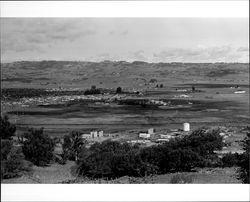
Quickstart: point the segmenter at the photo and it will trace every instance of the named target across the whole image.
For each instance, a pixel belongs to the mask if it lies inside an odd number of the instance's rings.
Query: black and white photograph
[[[43,17],[1,17],[1,184],[249,184],[250,117],[249,112],[249,18],[192,17],[188,18],[182,17]]]

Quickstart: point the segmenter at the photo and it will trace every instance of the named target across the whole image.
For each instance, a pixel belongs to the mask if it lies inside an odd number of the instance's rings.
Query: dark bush
[[[183,148],[190,149],[195,152],[204,157],[214,154],[215,149],[216,150],[221,150],[223,145],[222,138],[219,134],[219,130],[217,130],[207,131],[207,130],[203,128],[201,129],[196,130],[189,135],[184,137],[183,139],[176,139],[168,143],[168,146],[174,149],[180,148],[185,149]]]
[[[33,163],[38,166],[44,166],[48,165],[53,158],[53,153],[55,144],[51,138],[46,134],[43,133],[43,129],[35,130],[37,129],[29,129],[28,133],[25,133],[23,137],[27,139],[24,142],[23,148],[23,152],[25,156],[25,158]]]
[[[122,88],[120,87],[119,86],[116,90],[116,92],[117,94],[122,93]]]
[[[11,124],[9,121],[7,116],[2,117],[1,115],[1,125],[0,129],[1,139],[11,139],[11,137],[15,135],[16,128],[15,125]]]
[[[107,140],[101,143],[96,143],[90,147],[90,149],[83,148],[80,155],[78,162],[78,175],[87,175],[88,177],[101,178],[103,177],[108,178],[120,177],[125,175],[138,176],[142,175],[146,169],[142,164],[140,157],[136,153],[137,149],[125,143],[124,144],[114,141]]]
[[[78,159],[79,154],[81,150],[81,147],[87,142],[81,137],[81,133],[78,131],[72,131],[69,135],[65,135],[64,137],[63,148],[63,159],[67,159],[75,161],[79,160]]]
[[[91,89],[87,89],[84,93],[84,95],[88,95],[101,94],[101,90],[96,88],[96,86],[92,86]]]
[[[228,153],[224,155],[221,160],[222,160],[222,166],[225,167],[231,167],[238,166],[239,162],[240,162],[240,158],[241,158],[239,154],[235,153],[236,154]]]
[[[17,177],[22,175],[23,171],[30,171],[30,169],[31,165],[29,163],[25,162],[21,147],[14,146],[10,140],[2,140],[1,143],[1,178],[4,179],[10,178]]]
[[[248,126],[248,130],[247,135],[243,141],[243,146],[244,152],[241,156],[241,159],[238,165],[239,165],[240,168],[238,172],[238,178],[244,183],[249,184],[250,182],[250,174],[249,176],[250,168],[250,160],[249,162],[250,156],[250,129]]]

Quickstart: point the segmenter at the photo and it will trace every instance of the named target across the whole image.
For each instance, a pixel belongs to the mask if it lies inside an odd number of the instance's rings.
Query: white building
[[[104,136],[104,132],[103,131],[99,131],[98,133],[98,137],[103,137]]]
[[[190,124],[188,123],[184,123],[183,126],[183,131],[188,132],[190,131]]]
[[[156,142],[169,142],[169,139],[157,139]]]
[[[163,139],[169,139],[173,137],[170,135],[160,134],[160,138]]]
[[[84,139],[91,139],[92,137],[92,135],[90,134],[83,134],[80,136]]]
[[[139,133],[139,137],[142,138],[146,139],[149,138],[150,138],[150,134],[146,133]]]
[[[90,134],[92,138],[94,138],[98,137],[98,131],[91,131]]]
[[[149,128],[148,130],[148,134],[152,135],[153,134],[155,133],[154,128]]]

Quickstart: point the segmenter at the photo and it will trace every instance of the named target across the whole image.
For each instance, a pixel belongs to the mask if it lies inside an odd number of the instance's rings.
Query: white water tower
[[[188,123],[184,123],[183,126],[183,131],[188,132],[190,131],[190,124]]]

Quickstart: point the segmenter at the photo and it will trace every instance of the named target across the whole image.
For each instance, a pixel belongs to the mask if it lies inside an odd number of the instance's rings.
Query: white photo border
[[[249,201],[249,185],[238,184],[234,185],[230,184],[212,184],[200,185],[196,184],[190,185],[158,185],[160,184],[150,185],[143,184],[137,185],[95,185],[91,184],[87,185],[77,184],[66,185],[62,184],[55,185],[49,184],[1,184],[1,201]],[[249,1],[244,1],[108,1],[19,1],[0,1],[1,18],[12,17],[106,17],[181,17],[210,18],[249,18]]]

